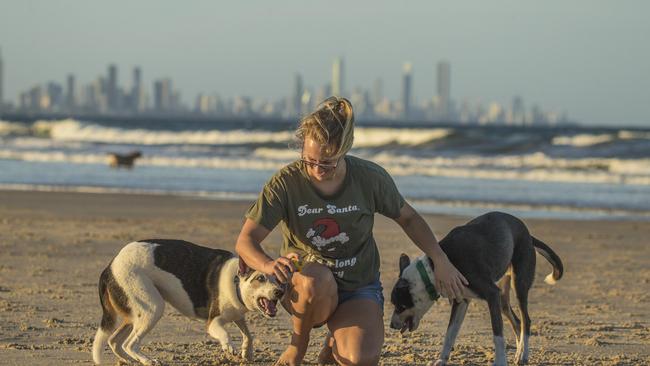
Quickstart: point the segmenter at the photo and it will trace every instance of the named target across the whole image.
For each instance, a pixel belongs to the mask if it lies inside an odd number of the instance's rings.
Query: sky
[[[117,0],[101,2],[82,0],[1,0],[0,5],[0,50],[4,63],[4,87],[6,99],[16,100],[19,93],[34,85],[52,80],[63,83],[67,74],[73,72],[79,83],[84,84],[107,72],[107,65],[114,62],[119,68],[119,82],[124,86],[130,85],[132,66],[142,66],[144,80],[149,87],[156,78],[170,77],[186,103],[191,103],[198,92],[215,93],[225,97],[241,95],[274,99],[290,95],[295,73],[300,73],[306,86],[316,88],[330,81],[331,65],[335,57],[344,57],[347,90],[356,87],[370,89],[377,78],[382,78],[385,95],[394,100],[400,95],[402,67],[405,62],[412,62],[414,96],[419,103],[436,95],[436,63],[444,59],[451,64],[451,92],[454,100],[488,103],[493,101],[509,104],[515,95],[522,96],[527,107],[537,104],[545,110],[569,113],[569,117],[585,125],[650,126],[650,6],[648,1],[553,0],[545,1],[392,1],[370,0],[346,1],[209,1]]]

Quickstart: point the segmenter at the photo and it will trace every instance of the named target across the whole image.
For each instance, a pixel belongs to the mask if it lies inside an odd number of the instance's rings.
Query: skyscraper
[[[66,81],[66,89],[65,106],[68,111],[74,111],[76,107],[75,86],[75,78],[74,74],[68,74]]]
[[[345,92],[344,87],[344,63],[342,57],[337,57],[334,61],[332,68],[332,80],[331,89],[332,95],[343,96],[344,92]]]
[[[49,102],[48,106],[43,108],[53,111],[60,111],[64,105],[65,100],[64,95],[63,87],[59,83],[53,82],[48,82],[46,86],[46,97],[48,98]]]
[[[141,112],[143,109],[143,94],[141,74],[141,68],[137,66],[133,68],[133,81],[131,93],[130,98],[131,106],[131,110],[135,112]]]
[[[107,93],[107,102],[109,111],[116,111],[118,108],[118,95],[117,66],[114,64],[110,64],[108,70],[108,81],[106,95]]]
[[[4,85],[3,72],[3,63],[1,51],[0,49],[0,113],[3,109],[4,101],[3,87]]]
[[[154,106],[156,112],[163,112],[170,111],[172,106],[172,85],[170,79],[163,79],[155,81],[154,86]]]
[[[303,86],[303,82],[302,77],[299,73],[295,73],[294,88],[292,93],[291,100],[291,114],[295,116],[301,115],[302,111],[301,110],[302,104]]]
[[[437,66],[437,92],[439,103],[439,109],[438,114],[441,119],[446,120],[450,119],[450,64],[445,61],[440,61]]]
[[[526,112],[523,100],[521,96],[515,96],[513,99],[511,111],[511,122],[515,124],[521,125],[525,124]]]
[[[406,62],[403,67],[402,86],[402,98],[401,98],[403,110],[403,116],[406,120],[410,117],[411,113],[412,85],[412,65],[410,62]]]
[[[373,87],[372,98],[372,104],[374,105],[378,105],[383,99],[383,84],[382,79],[379,78],[374,81]]]

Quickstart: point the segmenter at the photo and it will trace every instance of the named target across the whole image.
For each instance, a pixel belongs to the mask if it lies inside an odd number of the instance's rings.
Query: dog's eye
[[[255,279],[260,282],[265,282],[266,280],[265,276],[264,275],[260,275]]]

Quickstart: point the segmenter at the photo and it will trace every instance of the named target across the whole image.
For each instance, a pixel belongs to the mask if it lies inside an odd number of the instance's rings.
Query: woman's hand
[[[445,255],[438,257],[438,260],[434,264],[434,274],[437,286],[440,290],[442,295],[452,299],[454,298],[460,302],[463,298],[463,287],[469,284],[465,277],[460,273]]]
[[[297,270],[291,260],[299,260],[299,255],[296,253],[290,253],[285,256],[278,257],[277,259],[266,262],[261,271],[268,275],[275,275],[278,280],[283,284],[288,283],[291,279],[292,273]]]

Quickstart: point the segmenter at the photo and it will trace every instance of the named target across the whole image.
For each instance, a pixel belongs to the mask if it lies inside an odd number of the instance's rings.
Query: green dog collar
[[[431,301],[435,301],[441,296],[437,292],[434,285],[432,284],[422,261],[417,261],[416,266],[421,278],[425,285],[426,290],[430,297]]]

